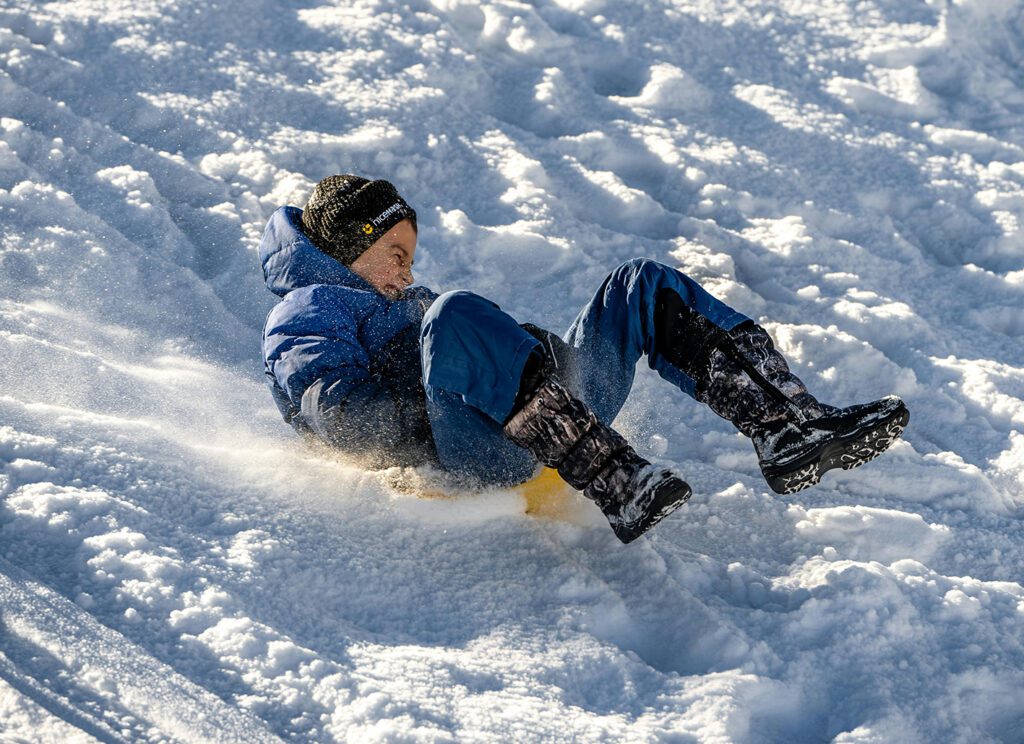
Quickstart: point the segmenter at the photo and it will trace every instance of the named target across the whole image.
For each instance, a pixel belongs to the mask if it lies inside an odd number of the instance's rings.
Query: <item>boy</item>
[[[270,218],[259,249],[267,286],[284,299],[269,314],[264,330],[263,353],[267,379],[283,418],[301,433],[327,442],[376,466],[432,462],[469,483],[514,485],[530,479],[540,461],[599,505],[619,539],[629,543],[687,500],[692,490],[679,476],[640,457],[610,425],[625,401],[641,354],[662,377],[710,407],[752,439],[764,477],[775,491],[788,494],[816,484],[827,469],[856,467],[885,451],[903,431],[910,414],[895,396],[841,410],[817,401],[790,369],[763,328],[707,293],[694,280],[659,262],[637,258],[613,270],[562,338],[530,324],[520,325],[489,300],[464,290],[438,294],[411,284],[418,236],[415,212],[389,182],[339,174],[320,180],[304,208],[281,207]]]

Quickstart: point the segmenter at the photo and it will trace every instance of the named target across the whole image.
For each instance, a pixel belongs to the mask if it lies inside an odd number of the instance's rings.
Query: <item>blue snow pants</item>
[[[453,475],[475,484],[514,485],[532,478],[538,463],[529,451],[512,443],[503,435],[502,424],[510,415],[527,358],[541,343],[491,301],[465,290],[443,293],[424,315],[421,330],[422,370],[428,413],[441,466]],[[649,365],[664,378],[692,396],[696,383],[656,352],[654,313],[657,292],[664,287],[674,290],[687,305],[726,331],[749,319],[710,295],[695,281],[675,269],[649,259],[634,259],[619,266],[609,275],[563,336],[573,355],[574,376],[566,385],[608,425],[621,410],[632,385],[637,360],[646,353]]]

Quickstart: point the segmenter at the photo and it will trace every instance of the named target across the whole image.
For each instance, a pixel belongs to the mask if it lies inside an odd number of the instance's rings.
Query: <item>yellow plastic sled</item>
[[[526,513],[535,516],[565,520],[569,518],[576,510],[577,495],[574,489],[561,479],[556,470],[544,467],[534,479],[522,484],[515,489],[524,496],[526,503]]]
[[[580,498],[576,491],[561,479],[556,470],[544,467],[535,478],[509,490],[520,493],[525,502],[525,513],[532,516],[567,521],[577,521],[572,518],[580,512]],[[461,495],[459,491],[446,489],[435,484],[424,483],[418,476],[411,477],[409,472],[398,471],[388,474],[386,481],[390,487],[402,493],[413,495],[421,499],[456,499]]]

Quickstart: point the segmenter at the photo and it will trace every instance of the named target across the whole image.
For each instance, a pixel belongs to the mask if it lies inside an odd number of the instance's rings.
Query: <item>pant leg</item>
[[[436,448],[442,467],[448,472],[475,483],[514,484],[530,479],[538,464],[530,452],[514,444],[504,436],[502,425],[511,412],[527,357],[541,344],[491,301],[467,291],[455,291],[441,295],[425,314],[421,328],[421,344],[423,379],[427,398],[427,409]]]
[[[621,409],[632,385],[636,363],[643,354],[647,355],[649,365],[664,378],[688,394],[694,396],[695,381],[667,361],[658,349],[655,337],[655,316],[656,296],[661,289],[667,288],[676,292],[685,304],[727,332],[749,318],[712,296],[695,281],[677,270],[653,260],[640,258],[625,262],[608,276],[587,306],[583,308],[564,336],[566,342],[574,348],[579,395],[603,422],[610,424]]]
[[[449,472],[482,482],[515,483],[528,479],[537,465],[531,454],[505,438],[501,424],[510,414],[525,361],[540,343],[490,301],[469,292],[459,291],[442,294],[425,315],[421,334],[424,381],[434,439],[442,465]],[[750,319],[710,295],[696,282],[675,269],[648,259],[634,259],[612,271],[563,337],[573,350],[572,379],[565,382],[606,423],[611,423],[623,405],[632,385],[636,361],[647,353],[649,366],[692,397],[696,383],[657,352],[654,318],[657,292],[665,287],[674,290],[686,304],[726,331]]]

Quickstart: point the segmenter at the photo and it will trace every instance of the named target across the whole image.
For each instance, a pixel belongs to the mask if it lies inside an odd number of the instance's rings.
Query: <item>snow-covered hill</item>
[[[0,732],[2,741],[379,741],[1024,742],[1024,8],[1018,0],[768,0],[764,3],[602,0],[250,0],[3,0],[0,12]],[[394,494],[386,478],[302,446],[280,420],[260,377],[259,328],[274,299],[263,287],[254,249],[266,218],[281,203],[302,204],[317,179],[341,171],[391,179],[420,213],[419,281],[438,290],[466,287],[491,297],[519,318],[562,331],[609,268],[640,254],[674,264],[768,327],[817,396],[840,405],[897,392],[913,413],[905,441],[880,460],[787,499],[767,490],[748,440],[645,368],[618,423],[644,453],[676,462],[696,491],[691,503],[638,543],[623,547],[586,502],[571,522],[525,516],[520,494],[502,490],[440,502]]]

